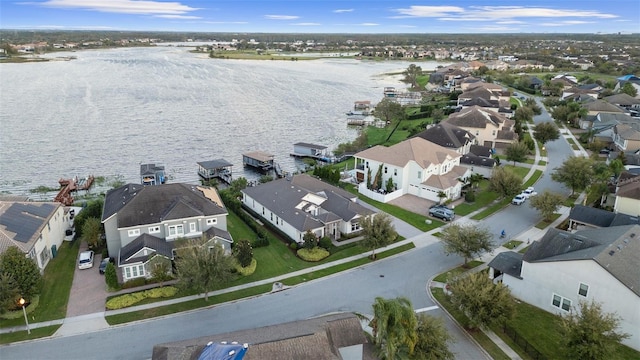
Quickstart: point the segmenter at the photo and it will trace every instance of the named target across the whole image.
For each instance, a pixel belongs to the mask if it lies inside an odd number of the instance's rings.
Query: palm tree
[[[380,297],[376,297],[373,307],[373,318],[370,323],[373,332],[374,342],[380,349],[381,354],[381,358],[389,360],[395,359],[405,352],[412,355],[418,339],[417,330],[417,319],[411,303],[407,298],[401,297],[388,300]]]

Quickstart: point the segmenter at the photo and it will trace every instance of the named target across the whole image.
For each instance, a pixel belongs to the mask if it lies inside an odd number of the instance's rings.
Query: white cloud
[[[291,25],[300,26],[319,26],[322,24],[318,23],[314,23],[309,22],[305,23],[296,23]]]
[[[299,18],[299,16],[281,15],[266,15],[264,16],[266,19],[275,20],[294,20]]]
[[[409,17],[428,18],[436,18],[443,21],[502,21],[502,24],[516,24],[519,18],[587,18],[610,19],[617,18],[617,15],[602,12],[594,10],[564,9],[537,7],[513,6],[471,6],[467,8],[455,6],[412,6],[408,8],[402,8],[391,10],[401,15],[391,17],[394,18],[405,18]]]
[[[464,8],[455,6],[410,6],[409,8],[405,8],[395,9],[394,11],[400,14],[402,14],[396,18],[409,17],[437,17],[448,16],[457,13],[464,13]]]
[[[525,24],[527,23],[523,21],[513,20],[504,20],[502,21],[496,21],[496,24],[506,25],[511,24]]]
[[[362,26],[379,26],[379,24],[375,23],[362,23],[358,25]]]
[[[355,10],[353,9],[337,9],[332,11],[335,13],[343,13],[352,12]]]
[[[107,1],[99,0],[48,0],[41,3],[35,3],[41,6],[55,8],[76,9],[112,13],[137,14],[148,15],[158,15],[162,14],[171,15],[182,15],[200,9],[184,5],[178,2],[164,2],[148,0],[111,0]]]
[[[200,19],[202,18],[198,16],[178,15],[154,15],[153,17],[159,18],[174,19],[180,19],[191,20]]]

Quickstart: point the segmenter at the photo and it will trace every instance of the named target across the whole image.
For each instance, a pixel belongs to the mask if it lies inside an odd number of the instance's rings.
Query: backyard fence
[[[547,360],[547,358],[543,355],[531,344],[514,329],[505,324],[502,329],[505,334],[509,337],[524,351],[534,360]]]

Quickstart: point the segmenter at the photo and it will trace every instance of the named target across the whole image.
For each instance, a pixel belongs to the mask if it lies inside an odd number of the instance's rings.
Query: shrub
[[[126,282],[122,285],[122,289],[132,288],[135,287],[142,286],[146,284],[146,279],[142,277],[141,278],[137,278]]]
[[[474,191],[470,190],[471,191],[467,191],[465,195],[465,201],[471,203],[475,201],[476,196]]]
[[[177,288],[169,286],[170,287],[164,287],[156,288],[138,292],[127,294],[115,297],[111,299],[106,302],[106,309],[111,310],[121,309],[127,307],[132,306],[141,301],[147,298],[163,298],[170,297],[174,296],[177,292]]]
[[[299,249],[298,248],[298,244],[295,242],[293,242],[289,244],[289,247],[293,250]]]
[[[320,247],[316,247],[312,249],[308,249],[304,248],[297,251],[297,256],[306,261],[315,262],[322,260],[328,257],[331,254],[325,249]]]
[[[332,242],[330,238],[325,236],[320,239],[318,245],[323,248],[329,250],[332,246]]]
[[[16,310],[12,311],[8,311],[3,314],[0,315],[0,318],[5,319],[15,319],[23,317],[23,312],[21,307],[20,307]],[[29,314],[35,310],[38,307],[39,303],[39,295],[34,295],[31,299],[30,303],[25,307],[25,311]]]
[[[109,262],[106,267],[105,270],[105,281],[109,289],[119,289],[119,285],[115,267],[113,263]]]
[[[252,259],[250,264],[246,267],[243,267],[238,264],[237,264],[236,268],[235,268],[237,272],[244,276],[248,276],[254,273],[257,267],[257,261],[254,257],[254,259]]]
[[[233,252],[235,258],[239,263],[241,267],[246,267],[250,265],[253,258],[253,250],[249,241],[245,239],[241,239],[236,243],[234,247]]]

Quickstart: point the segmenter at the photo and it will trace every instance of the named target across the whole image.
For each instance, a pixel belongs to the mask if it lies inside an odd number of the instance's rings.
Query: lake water
[[[242,152],[259,150],[271,153],[285,171],[296,171],[302,164],[289,156],[296,141],[325,145],[330,149],[357,136],[357,130],[347,127],[345,112],[352,109],[355,100],[381,101],[384,86],[405,87],[399,77],[387,74],[407,69],[409,62],[374,62],[345,59],[332,59],[297,61],[210,60],[206,55],[188,53],[189,48],[155,47],[74,52],[75,60],[0,65],[0,191],[21,195],[38,186],[57,187],[60,177],[121,176],[127,182],[139,182],[139,163],[156,163],[164,165],[170,182],[198,182],[196,162],[223,158],[232,163],[234,175],[255,179],[260,176],[242,167]],[[435,69],[438,63],[419,63],[423,70]]]

